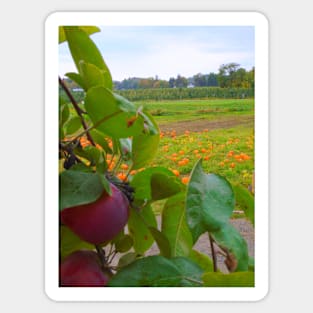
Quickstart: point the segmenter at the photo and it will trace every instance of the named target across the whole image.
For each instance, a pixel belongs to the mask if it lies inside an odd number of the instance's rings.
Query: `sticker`
[[[55,12],[48,17],[45,24],[45,291],[48,297],[56,301],[256,301],[263,299],[268,290],[268,21],[262,14],[255,12]]]

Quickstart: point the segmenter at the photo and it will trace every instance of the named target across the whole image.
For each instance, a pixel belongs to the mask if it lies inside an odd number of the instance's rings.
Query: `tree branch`
[[[84,111],[79,107],[76,101],[71,93],[65,84],[63,80],[59,77],[59,83],[69,98],[81,120],[82,125],[86,132],[87,138],[93,146],[97,146],[96,145],[93,139],[88,130],[88,126],[85,121],[83,117],[83,115]]]

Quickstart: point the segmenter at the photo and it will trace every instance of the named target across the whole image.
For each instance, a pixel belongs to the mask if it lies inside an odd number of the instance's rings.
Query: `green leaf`
[[[68,99],[67,96],[66,96],[63,94],[59,94],[59,107],[63,106],[64,104],[68,103]]]
[[[119,109],[125,112],[133,113],[137,113],[137,109],[135,105],[131,102],[122,96],[115,93],[112,93],[113,96]]]
[[[187,189],[186,212],[187,222],[192,234],[194,242],[195,242],[201,234],[207,231],[211,232],[220,229],[229,219],[233,211],[235,203],[234,195],[230,183],[224,178],[215,174],[205,174],[202,168],[202,160],[200,159],[195,165],[192,171]]]
[[[160,251],[160,255],[170,258],[171,256],[171,249],[170,244],[167,237],[155,227],[149,227],[150,232],[155,240],[157,244]]]
[[[93,146],[87,146],[83,148],[78,147],[74,149],[75,154],[90,161],[91,165],[91,166],[95,166],[97,164],[102,162],[103,160],[103,155],[102,155],[100,150]]]
[[[206,272],[213,272],[213,262],[211,258],[205,254],[200,252],[196,250],[192,250],[190,254],[189,255],[189,259],[190,259],[196,263]]]
[[[65,125],[64,124],[66,134],[69,135],[75,134],[82,126],[82,124],[81,120],[79,116],[74,116],[70,118]]]
[[[249,256],[248,266],[248,270],[254,272],[255,268],[255,261],[253,257]]]
[[[90,250],[94,249],[94,245],[88,243],[82,240],[72,232],[69,228],[65,226],[61,226],[60,231],[60,251],[61,257],[62,259],[66,257],[68,255],[77,250],[87,249]]]
[[[99,176],[97,173],[82,172],[78,171],[67,170],[62,172],[59,177],[60,179],[60,191],[59,200],[60,202],[59,209],[62,210],[65,208],[81,205],[93,202],[97,200],[100,197],[104,190],[103,185]]]
[[[59,118],[59,125],[61,128],[65,124],[68,119],[70,115],[69,108],[67,103],[63,103],[60,107]]]
[[[146,206],[139,212],[131,207],[130,214],[128,222],[128,226],[129,232],[132,237],[134,241],[134,250],[139,254],[143,254],[153,245],[154,239],[148,227],[157,227],[157,223],[156,218],[152,210],[151,206]]]
[[[243,186],[239,184],[236,184],[232,186],[235,194],[236,204],[237,204],[244,210],[245,214],[245,215],[251,222],[254,226],[254,196],[250,193],[248,189],[247,189]]]
[[[103,173],[97,172],[97,173],[99,177],[101,182],[104,189],[107,193],[107,194],[111,196],[112,194],[111,185],[109,181],[105,176]],[[98,168],[97,169],[98,171]]]
[[[228,223],[223,225],[219,230],[211,233],[212,237],[216,242],[222,249],[229,254],[229,262],[232,263],[230,267],[233,267],[233,271],[247,271],[249,262],[248,248],[247,244],[245,240],[234,226]]]
[[[107,140],[105,138],[105,133],[104,135],[101,131],[94,129],[93,128],[90,132],[91,137],[94,139],[95,143],[99,144],[103,149],[106,153],[112,153],[112,151],[108,144]]]
[[[150,135],[157,135],[160,133],[158,125],[155,120],[153,116],[149,113],[147,111],[143,111],[139,114],[144,118],[145,130],[146,128],[146,133]],[[140,110],[139,108],[138,110]]]
[[[162,233],[168,238],[171,248],[171,257],[182,256],[189,256],[193,245],[193,241],[192,236],[186,222],[185,209],[185,195],[183,192],[168,199],[165,204],[162,213]]]
[[[130,250],[133,245],[133,238],[129,235],[125,234],[115,242],[115,247],[117,252],[123,253],[128,251],[129,250]]]
[[[133,147],[132,160],[133,162],[132,169],[138,169],[143,167],[149,164],[154,158],[158,150],[159,142],[160,142],[160,138],[159,134],[155,135],[141,134],[133,137]]]
[[[254,273],[252,272],[240,272],[228,274],[218,273],[214,273],[208,272],[210,273],[205,273],[202,277],[204,282],[204,286],[209,287],[253,287],[255,286],[254,279]]]
[[[85,90],[86,90],[86,86],[84,81],[81,75],[77,73],[69,72],[71,73],[66,73],[65,76],[66,76],[71,79],[71,80],[75,82]]]
[[[155,287],[178,286],[181,280],[180,272],[176,265],[172,261],[161,256],[151,256],[136,260],[120,270],[117,274],[112,277],[108,284],[109,287],[144,287],[148,286]]]
[[[118,140],[118,144],[119,150],[120,152],[123,157],[124,161],[131,159],[132,151],[132,140],[128,138],[121,138]]]
[[[66,122],[68,119],[70,115],[69,108],[68,109],[68,104],[63,102],[65,101],[60,97],[59,96],[59,101],[60,105],[59,110],[59,135],[60,139],[63,139],[65,136],[64,128],[63,126]]]
[[[181,272],[182,279],[180,283],[180,286],[187,287],[197,287],[202,286],[202,278],[203,272],[204,272],[202,268],[194,262],[188,258],[182,257],[176,257],[170,260],[176,265],[179,270],[180,274]]]
[[[80,71],[82,79],[84,83],[84,87],[85,91],[92,87],[98,86],[102,86],[111,90],[112,90],[112,80],[107,78],[104,74],[105,72],[93,64],[87,63],[82,60],[79,64],[80,66]]]
[[[112,93],[108,89],[101,86],[97,86],[89,89],[86,95],[85,102],[85,107],[95,127],[107,135],[114,138],[125,138],[136,135],[142,132],[143,128],[143,119],[139,116],[131,126],[128,126],[128,121],[136,115],[134,108],[130,107],[128,112],[123,111],[128,105],[121,106],[117,101]]]
[[[182,191],[185,187],[178,178],[174,175],[172,171],[162,167],[151,167],[137,173],[133,178],[131,182],[131,186],[135,188],[135,200],[154,201],[167,198],[176,194]]]
[[[88,166],[83,163],[77,163],[73,165],[72,165],[70,169],[72,171],[86,172],[91,173],[93,172],[91,167]]]
[[[124,267],[131,263],[135,261],[137,256],[137,253],[133,252],[128,252],[130,253],[126,253],[126,254],[121,256],[118,263],[118,267]]]
[[[75,63],[76,67],[80,74],[82,74],[80,67],[80,61],[84,61],[84,62],[92,64],[104,71],[110,73],[108,68],[104,61],[100,52],[95,44],[89,37],[87,33],[78,26],[64,26],[64,30],[71,54]],[[110,80],[112,83],[111,73],[110,75]]]
[[[161,256],[152,256],[138,259],[120,270],[117,274],[113,276],[108,285],[110,287],[144,287],[148,286],[153,287],[164,287],[187,286],[197,286],[201,285],[201,281],[199,279],[203,272],[198,266],[188,259],[182,258],[168,259]]]
[[[99,28],[95,26],[80,26],[78,27],[86,33],[86,34],[90,35],[97,32],[100,32],[100,28]],[[67,40],[65,35],[64,28],[63,26],[59,26],[59,44]]]
[[[138,135],[133,138],[132,149],[132,160],[133,162],[132,169],[138,169],[143,167],[150,163],[154,158],[157,153],[160,140],[158,124],[154,120],[152,116],[145,114],[144,117],[145,121],[143,122],[148,125],[149,130],[147,133]]]

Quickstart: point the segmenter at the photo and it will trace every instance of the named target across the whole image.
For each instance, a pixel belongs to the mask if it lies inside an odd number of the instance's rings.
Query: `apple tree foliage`
[[[109,278],[105,285],[112,287],[117,286],[188,286],[201,287],[236,286],[247,287],[254,286],[254,271],[253,260],[249,255],[246,241],[229,221],[237,200],[246,210],[246,216],[254,223],[254,201],[251,194],[239,186],[232,186],[223,176],[203,172],[201,159],[195,164],[187,186],[183,184],[170,170],[162,167],[148,167],[157,151],[160,138],[158,125],[144,107],[140,107],[114,92],[111,73],[98,48],[89,36],[100,30],[96,26],[64,26],[59,28],[59,43],[67,44],[78,72],[64,74],[78,84],[84,91],[84,101],[77,103],[62,79],[58,81],[66,96],[59,96],[59,152],[60,174],[59,205],[60,215],[69,208],[78,213],[83,207],[88,209],[105,194],[107,198],[113,197],[112,184],[116,187],[127,197],[128,209],[127,221],[113,238],[97,244],[85,241],[60,219],[60,263],[82,250],[92,251],[98,255],[99,266]],[[194,245],[202,234],[207,234],[210,244],[211,256],[196,250]],[[152,208],[153,202],[163,200],[164,206],[160,215],[161,223],[157,223],[157,217]],[[222,254],[228,270],[223,272],[218,268],[216,259],[218,252]],[[128,164],[128,172],[123,179],[116,177],[121,163]],[[147,256],[146,253],[154,243],[158,248],[156,254]],[[114,221],[106,220],[105,224],[112,228],[117,227]],[[79,222],[88,228],[89,218],[85,217]],[[118,210],[115,200],[108,204]],[[84,145],[80,144],[84,138],[90,144]],[[112,168],[113,155],[117,161]],[[93,221],[92,225],[97,225],[97,221]],[[96,217],[106,219],[108,216]]]

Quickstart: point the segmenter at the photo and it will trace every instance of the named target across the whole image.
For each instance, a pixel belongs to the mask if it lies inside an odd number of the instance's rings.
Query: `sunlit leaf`
[[[66,134],[69,135],[71,135],[77,132],[82,126],[81,120],[79,116],[74,116],[70,118],[64,126]]]
[[[81,87],[86,90],[85,82],[84,81],[81,75],[77,73],[71,72],[70,73],[66,73],[65,76],[66,76],[76,83]]]
[[[171,257],[180,256],[189,256],[193,245],[193,241],[192,236],[186,222],[185,211],[185,195],[183,192],[168,199],[164,206],[162,213],[162,233],[168,238],[171,248]]]
[[[254,273],[252,272],[240,272],[228,274],[219,273],[215,273],[209,272],[210,273],[206,273],[201,277],[203,278],[204,286],[209,287],[254,287]]]
[[[251,222],[254,226],[254,196],[250,193],[248,189],[247,189],[243,186],[239,184],[235,184],[234,183],[233,188],[235,194],[236,204],[237,204],[244,210],[245,214],[245,215]]]
[[[97,129],[109,136],[115,138],[126,138],[131,136],[140,134],[143,129],[143,119],[139,117],[131,126],[128,126],[128,120],[135,116],[134,108],[125,104],[123,105],[118,103],[113,93],[111,93],[108,89],[101,86],[93,87],[88,90],[85,100],[85,106],[90,118]],[[129,112],[123,111],[129,108]]]
[[[68,43],[71,54],[76,66],[77,70],[81,75],[80,62],[83,61],[92,64],[104,71],[110,73],[109,69],[104,61],[100,52],[94,42],[90,39],[88,34],[78,26],[65,26],[63,27],[66,39]],[[112,82],[111,74],[110,79]]]
[[[213,262],[211,258],[207,255],[198,251],[198,250],[193,249],[190,253],[189,256],[190,259],[196,263],[206,272],[213,272]]]
[[[109,89],[112,89],[112,80],[106,78],[108,77],[104,75],[105,71],[100,69],[96,65],[88,63],[87,63],[82,60],[79,64],[80,66],[80,71],[82,79],[84,83],[84,87],[85,91],[92,87],[98,86],[102,86]]]
[[[90,35],[97,32],[100,32],[100,28],[99,28],[95,26],[79,26],[79,28],[85,32],[86,32],[86,34]],[[63,26],[59,26],[59,43],[66,41],[66,38]]]
[[[142,134],[135,136],[133,139],[133,151],[132,155],[133,163],[132,169],[138,169],[143,167],[150,163],[154,158],[158,150],[159,143],[160,139],[159,135],[153,135]]]
[[[180,181],[173,173],[173,172],[165,168],[161,167],[151,167],[137,173],[133,178],[131,184],[135,189],[135,199],[138,200],[149,201],[153,201],[167,198],[176,194],[182,191],[185,187]]]

